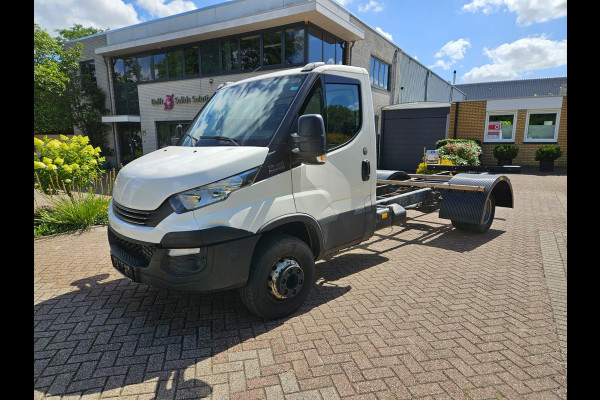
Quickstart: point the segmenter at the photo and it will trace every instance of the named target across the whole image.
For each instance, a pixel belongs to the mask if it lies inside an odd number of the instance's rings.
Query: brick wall
[[[563,156],[554,161],[556,166],[567,166],[567,96],[563,97],[559,126],[558,140],[557,143],[524,143],[524,137],[527,114],[527,109],[521,109],[517,111],[517,121],[515,131],[515,140],[514,144],[520,148],[517,157],[513,160],[513,164],[525,166],[536,166],[540,164],[535,159],[535,151],[543,145],[552,144],[560,146],[563,151]],[[487,100],[481,101],[467,101],[459,103],[458,111],[457,138],[462,139],[477,139],[483,142],[485,129]],[[497,161],[493,155],[493,148],[499,143],[483,143],[482,147],[483,153],[480,159],[483,165],[496,165]],[[449,139],[454,137],[454,131],[456,107],[456,103],[452,103],[450,111],[450,117],[448,135]]]

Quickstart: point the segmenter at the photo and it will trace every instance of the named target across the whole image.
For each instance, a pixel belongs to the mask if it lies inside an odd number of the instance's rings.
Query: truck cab
[[[268,319],[290,315],[304,302],[313,284],[315,261],[330,253],[355,245],[371,237],[384,214],[377,205],[376,140],[372,99],[368,71],[358,67],[312,63],[304,67],[252,77],[219,88],[186,129],[177,145],[159,149],[129,163],[118,172],[109,209],[108,236],[113,266],[132,281],[167,289],[201,292],[238,288],[245,305],[255,314]]]

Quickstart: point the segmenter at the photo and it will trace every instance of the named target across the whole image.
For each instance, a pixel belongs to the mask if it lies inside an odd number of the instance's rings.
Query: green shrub
[[[92,183],[102,171],[98,165],[106,160],[100,156],[101,148],[90,146],[88,137],[76,135],[71,138],[60,134],[60,140],[50,139],[45,136],[43,141],[34,137],[34,145],[36,150],[34,154],[34,177],[36,176],[38,187],[44,194],[52,194],[52,189],[60,188],[69,193],[76,187],[84,187]],[[52,185],[53,180],[57,185]]]
[[[551,145],[547,145],[541,147],[536,150],[535,155],[535,160],[537,161],[550,160],[554,160],[562,156],[563,153],[560,147]]]
[[[482,142],[480,140],[474,139],[440,139],[442,140],[438,140],[435,144],[435,149],[438,149],[448,143],[466,143],[475,144],[479,146],[480,147],[482,146]]]
[[[418,167],[416,171],[417,174],[434,174],[440,172],[440,171],[431,170],[427,169],[427,163],[423,162],[418,165]],[[441,157],[440,159],[440,163],[438,164],[450,166],[456,165],[451,160],[446,157]]]
[[[494,147],[493,154],[496,159],[501,160],[510,160],[515,159],[519,151],[519,147],[515,145],[511,144],[502,144]]]
[[[481,147],[474,141],[466,141],[458,142],[447,142],[438,149],[441,155],[447,156],[457,165],[479,166],[480,162],[479,157],[482,152]]]
[[[111,192],[116,174],[114,170],[104,177],[96,178],[87,191],[74,191],[69,195],[64,194],[56,195],[43,195],[49,204],[38,208],[34,215],[34,237],[38,237],[53,234],[88,229],[92,226],[108,224],[108,208],[111,198],[107,195]],[[50,192],[55,193],[59,191],[52,182]],[[107,186],[103,184],[102,179],[107,180]]]

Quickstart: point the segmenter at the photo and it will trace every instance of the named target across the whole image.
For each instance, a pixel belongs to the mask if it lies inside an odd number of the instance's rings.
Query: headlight
[[[259,170],[259,167],[246,171],[234,176],[203,186],[180,193],[175,195],[169,199],[170,204],[177,214],[200,208],[211,204],[225,200],[232,192],[253,183]]]

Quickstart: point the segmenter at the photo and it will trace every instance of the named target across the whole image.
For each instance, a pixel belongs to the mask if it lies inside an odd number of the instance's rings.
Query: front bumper
[[[214,228],[200,231],[178,232],[174,235],[165,235],[160,244],[144,242],[126,237],[112,229],[109,223],[108,232],[112,264],[119,272],[132,281],[170,290],[205,292],[234,288],[244,285],[247,280],[253,252],[260,235],[237,230]],[[200,248],[200,253],[174,257],[168,255],[170,248]]]

